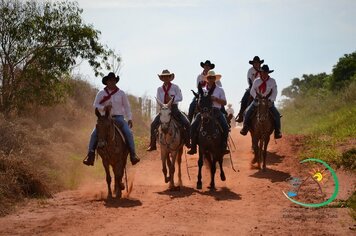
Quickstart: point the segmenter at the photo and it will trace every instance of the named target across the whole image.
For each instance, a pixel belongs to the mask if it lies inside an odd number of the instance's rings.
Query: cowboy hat
[[[102,78],[102,83],[105,85],[107,85],[107,80],[113,78],[115,78],[116,82],[117,83],[120,79],[120,77],[119,76],[115,76],[115,73],[111,72],[110,73]]]
[[[164,70],[163,70],[161,74],[158,74],[158,78],[159,76],[160,80],[165,81],[161,79],[163,78],[161,77],[166,76],[170,76],[170,81],[171,81],[173,80],[175,76],[174,73],[170,73],[170,71],[166,69]]]
[[[207,75],[204,77],[207,82],[207,78],[210,77],[215,77],[216,81],[220,80],[222,76],[219,74],[214,74],[216,73],[212,70],[208,71]]]
[[[250,59],[249,64],[254,64],[252,63],[257,62],[261,64],[265,61],[263,60],[259,60],[261,59],[257,56],[255,56],[252,61]]]
[[[260,70],[260,72],[267,72],[268,74],[273,72],[275,70],[269,70],[269,69],[268,65],[263,65]]]
[[[205,60],[207,61],[203,62],[200,63],[201,67],[205,68],[203,67],[205,66],[209,66],[210,69],[214,69],[215,68],[215,64],[213,64],[209,61],[211,60]]]

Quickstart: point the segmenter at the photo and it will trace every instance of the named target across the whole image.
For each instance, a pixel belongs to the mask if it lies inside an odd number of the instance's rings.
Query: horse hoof
[[[202,189],[202,184],[203,183],[199,182],[197,184],[197,189]]]
[[[224,173],[220,173],[222,174],[220,176],[222,181],[225,181],[226,179],[226,177]]]
[[[211,191],[215,191],[216,190],[215,186],[210,186],[212,185],[208,186],[208,187],[210,190]]]
[[[120,189],[123,190],[125,189],[125,186],[122,182],[120,185]]]
[[[168,183],[170,180],[170,178],[168,177],[165,178],[165,183]]]

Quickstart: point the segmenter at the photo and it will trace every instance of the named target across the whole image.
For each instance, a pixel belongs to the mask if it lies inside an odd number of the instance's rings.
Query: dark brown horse
[[[97,109],[95,111],[96,116],[98,117],[96,127],[98,139],[98,145],[97,150],[102,159],[102,161],[106,174],[106,180],[108,188],[108,198],[112,198],[111,182],[110,167],[111,166],[114,173],[114,194],[116,198],[121,198],[122,193],[121,192],[124,188],[122,181],[129,151],[122,135],[117,129],[117,126],[114,120],[110,116],[108,111],[103,117]]]
[[[258,104],[256,108],[256,113],[252,120],[250,128],[252,139],[252,145],[254,152],[254,158],[252,161],[252,165],[258,162],[258,168],[261,169],[261,162],[263,162],[263,171],[267,170],[266,169],[266,162],[267,148],[270,140],[270,136],[273,132],[274,128],[273,119],[272,115],[269,110],[269,99],[268,101],[269,95],[263,97],[257,92],[257,102]]]
[[[195,119],[200,119],[200,123],[198,143],[199,147],[198,174],[197,189],[202,189],[202,182],[201,180],[202,176],[201,171],[203,164],[204,158],[209,164],[211,175],[211,180],[209,188],[212,190],[215,190],[215,181],[216,163],[218,162],[220,166],[220,176],[222,181],[225,181],[226,179],[223,169],[223,161],[224,151],[221,144],[222,142],[222,131],[214,112],[219,112],[212,108],[211,92],[205,93],[203,92],[202,88],[198,85],[199,93],[198,108],[200,112]]]

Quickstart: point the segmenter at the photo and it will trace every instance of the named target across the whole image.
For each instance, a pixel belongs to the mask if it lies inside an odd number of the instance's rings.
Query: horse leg
[[[178,182],[180,188],[182,185],[181,167],[182,158],[183,148],[182,146],[178,152],[177,160],[178,164]]]
[[[219,162],[220,170],[220,176],[222,181],[225,181],[226,179],[226,178],[223,168],[223,156],[220,155],[219,157],[219,161],[217,162]]]
[[[251,165],[253,168],[253,164],[255,164],[258,160],[258,139],[254,137],[252,139],[252,144],[254,151],[254,157],[252,161],[251,160]]]
[[[208,155],[210,156],[209,161],[211,173],[211,180],[210,185],[209,187],[211,191],[212,191],[216,190],[215,185],[215,179],[216,165],[216,161],[213,156],[212,154]]]
[[[102,161],[105,171],[106,175],[106,179],[108,190],[108,194],[107,198],[112,198],[111,181],[110,171],[109,164],[107,160],[103,158]]]
[[[175,161],[177,153],[178,152],[173,152],[171,155],[172,161],[168,164],[170,164],[169,167],[169,173],[170,181],[169,188],[173,190],[174,188],[174,181],[175,165]],[[169,156],[168,159],[170,159]]]
[[[164,177],[165,184],[166,182],[167,184],[169,180],[167,176],[167,167],[166,165],[167,153],[161,149],[161,156],[162,166],[162,170]]]
[[[258,152],[258,169],[261,169],[262,158],[263,152],[264,141],[263,138],[261,138],[258,143],[259,143]]]
[[[266,162],[267,148],[269,143],[270,137],[268,136],[265,141],[264,143],[263,156],[263,171],[266,171]]]
[[[202,172],[203,160],[203,154],[200,150],[199,148],[199,152],[198,167],[198,174],[197,189],[202,189],[202,180],[201,182],[202,177],[201,170]]]

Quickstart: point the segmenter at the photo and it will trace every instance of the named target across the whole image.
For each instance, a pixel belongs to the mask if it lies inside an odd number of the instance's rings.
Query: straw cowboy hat
[[[170,76],[170,81],[171,81],[173,80],[175,76],[173,72],[172,74],[169,70],[165,69],[166,70],[163,70],[161,74],[158,74],[158,78],[159,77],[161,81],[166,81],[161,78],[165,76]]]
[[[261,59],[257,56],[255,56],[252,61],[250,59],[249,64],[253,65],[254,62],[257,62],[261,64],[265,61],[263,60],[259,60]]]
[[[215,68],[215,64],[213,64],[209,61],[211,60],[205,60],[207,61],[203,62],[200,63],[201,67],[205,68],[203,67],[205,66],[209,66],[209,67],[211,70]]]
[[[207,78],[210,77],[215,77],[216,81],[220,80],[222,76],[220,74],[216,74],[213,70],[209,70],[211,71],[208,71],[207,75],[204,77],[207,82]]]
[[[261,69],[260,68],[260,72],[267,72],[268,74],[273,72],[275,70],[269,70],[269,69],[268,65],[263,65]]]
[[[102,78],[102,83],[105,85],[107,85],[107,80],[111,78],[115,78],[116,82],[117,83],[120,79],[120,77],[119,76],[115,76],[115,73],[111,72],[110,73]]]

